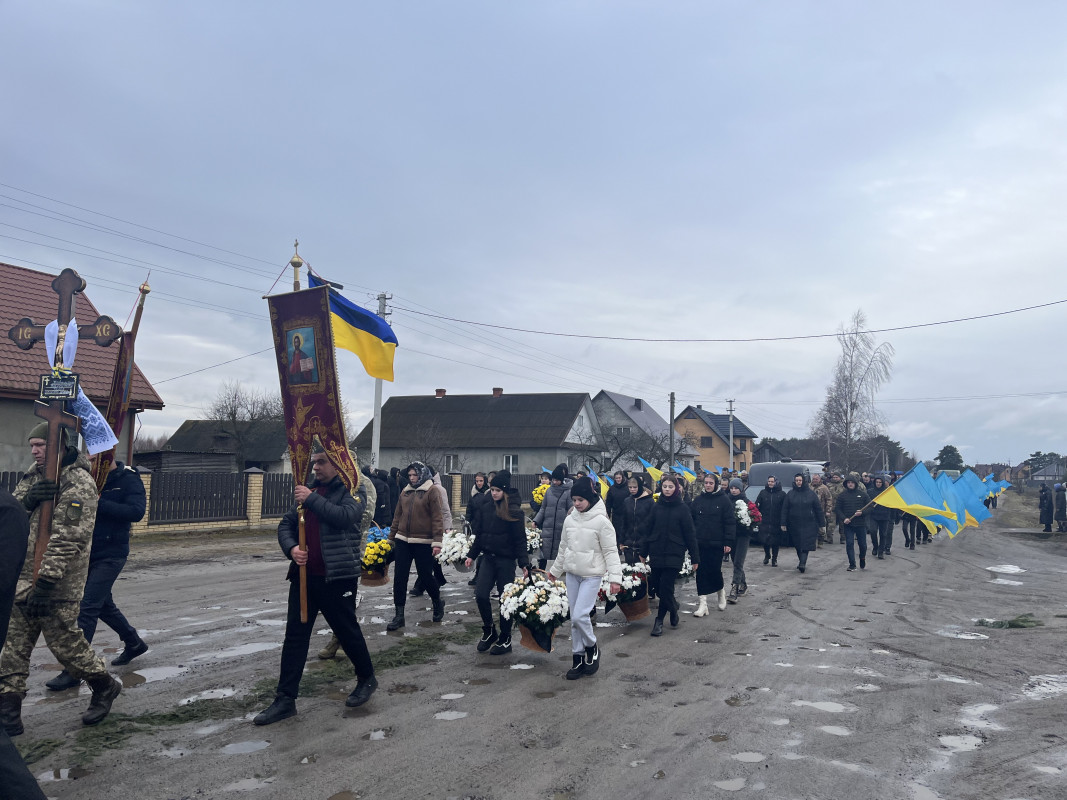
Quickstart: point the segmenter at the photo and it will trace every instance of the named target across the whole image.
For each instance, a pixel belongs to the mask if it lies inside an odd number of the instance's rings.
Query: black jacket
[[[699,550],[692,516],[687,505],[680,498],[673,502],[665,501],[661,494],[660,501],[655,503],[644,525],[644,532],[641,538],[641,554],[652,559],[652,567],[679,570],[683,564],[685,552],[688,550],[692,564],[699,564]]]
[[[22,569],[27,551],[30,531],[29,526],[29,518],[23,505],[18,501],[6,489],[0,489],[0,641],[6,640],[7,632],[18,579]]]
[[[623,507],[626,500],[630,495],[627,481],[624,480],[622,484],[612,484],[607,491],[607,495],[604,499],[605,507],[609,518],[614,522],[616,514],[622,515],[624,512]]]
[[[375,474],[368,475],[364,473],[374,487],[376,494],[376,504],[373,518],[376,525],[381,528],[390,527],[393,516],[393,507],[390,488],[388,484]]]
[[[892,519],[892,509],[881,505],[876,504],[864,514],[876,521],[888,521]],[[867,495],[872,501],[889,487],[883,479],[881,488],[875,487],[875,482],[873,479],[871,483],[871,488]]]
[[[471,532],[477,537],[481,509],[487,505],[492,506],[492,497],[487,484],[484,490],[472,496],[468,502],[465,515],[471,526]]]
[[[810,486],[805,476],[801,487],[793,487],[785,497],[782,509],[782,524],[786,527],[789,540],[792,546],[802,551],[812,551],[816,549],[819,529],[825,527],[825,517],[819,497]]]
[[[489,491],[483,493],[490,501],[480,503],[477,508],[477,522],[472,525],[476,532],[475,539],[468,554],[468,558],[477,558],[482,553],[505,558],[515,558],[521,567],[528,567],[530,563],[526,545],[525,516],[521,509],[521,499],[517,490],[510,487],[506,492],[509,513],[513,520],[504,520],[497,515],[495,504]]]
[[[720,549],[734,546],[736,537],[735,533],[737,525],[734,506],[724,491],[720,490],[713,493],[705,492],[697,496],[688,507],[694,523],[696,539],[701,549]]]
[[[130,555],[130,532],[132,523],[142,520],[146,512],[146,492],[141,478],[136,470],[117,461],[115,468],[109,472],[99,499],[90,554],[90,562],[102,559],[125,559]]]
[[[867,494],[857,482],[857,488],[853,489],[844,488],[838,496],[835,505],[835,515],[839,524],[843,524],[845,519],[851,518],[855,513],[870,502]],[[863,515],[857,522],[865,524]],[[864,510],[864,516],[868,513]]]
[[[639,549],[643,528],[655,505],[654,499],[651,493],[644,490],[645,494],[637,496],[629,495],[623,500],[621,517],[617,516],[612,520],[616,531],[617,544],[629,548]]]
[[[760,491],[755,502],[763,520],[759,524],[761,531],[769,531],[773,534],[778,532],[782,524],[782,507],[785,501],[785,495],[780,483],[776,483],[775,488],[765,488]]]
[[[1063,488],[1055,491],[1054,504],[1054,519],[1057,521],[1067,521],[1067,491]]]
[[[361,539],[360,526],[366,502],[366,492],[360,487],[354,497],[338,475],[327,484],[326,496],[313,492],[304,503],[305,515],[315,514],[319,521],[319,531],[323,560],[326,566],[326,581],[350,583],[355,586],[361,571],[361,558],[360,551]],[[291,559],[290,550],[299,543],[298,536],[299,520],[297,506],[281,519],[278,530],[278,542],[284,554]],[[298,573],[297,564],[291,563],[288,576],[289,580],[294,580]],[[315,489],[318,485],[317,480],[309,488]]]

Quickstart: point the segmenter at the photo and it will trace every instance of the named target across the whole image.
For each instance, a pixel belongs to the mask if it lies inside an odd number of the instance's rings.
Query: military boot
[[[23,695],[12,692],[0,693],[0,724],[10,737],[21,735],[25,731],[21,718],[21,711]]]
[[[318,654],[318,658],[324,660],[333,659],[336,655],[340,645],[339,639],[336,634],[333,634],[330,641]]]
[[[95,725],[102,721],[110,712],[113,702],[121,694],[122,684],[109,674],[103,674],[85,679],[92,691],[90,704],[81,719],[84,725]]]

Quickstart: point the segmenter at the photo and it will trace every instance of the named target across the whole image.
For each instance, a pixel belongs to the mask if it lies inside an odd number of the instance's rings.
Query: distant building
[[[291,471],[284,421],[277,420],[233,423],[215,420],[186,420],[170,438],[161,450],[134,454],[134,464],[155,471],[186,471],[232,472],[254,467],[269,473],[287,473]],[[244,465],[238,464],[238,459],[243,457]]]
[[[18,471],[27,468],[31,462],[26,437],[30,429],[41,420],[34,415],[33,404],[39,394],[39,376],[50,369],[43,340],[28,350],[22,350],[6,339],[0,343],[0,471]],[[46,324],[56,318],[59,299],[51,285],[55,275],[0,262],[0,334],[4,335],[23,318],[30,318],[37,324]],[[79,375],[81,388],[92,403],[104,413],[108,403],[119,346],[100,347],[88,340],[78,347],[73,371]],[[135,364],[132,376],[129,415],[125,423],[117,450],[119,459],[125,461],[131,436],[136,428],[136,415],[146,410],[161,410],[165,404]],[[72,315],[81,323],[97,319],[101,315],[86,294],[75,295]]]
[[[752,463],[764,463],[779,462],[784,458],[784,454],[772,444],[768,442],[764,442],[754,448],[752,455]]]
[[[421,460],[446,473],[456,471],[466,473],[506,469],[516,474],[539,473],[542,466],[552,469],[557,463],[567,462],[573,468],[600,451],[601,434],[589,395],[584,393],[505,394],[502,388],[494,388],[490,395],[450,395],[442,388],[433,395],[391,397],[383,404],[381,416],[380,468],[404,467],[415,460]],[[360,464],[366,463],[371,451],[372,423],[368,422],[352,442]]]
[[[635,448],[646,460],[666,462],[669,450],[670,423],[643,399],[603,390],[593,398],[592,404],[601,429],[609,443],[613,437],[624,442],[632,437]],[[693,468],[694,462],[700,455],[676,436],[675,447],[676,460],[683,466]],[[625,455],[612,465],[612,472],[619,469],[643,471],[643,467],[635,456]],[[656,451],[660,451],[660,460],[650,457]],[[605,449],[611,452],[610,444]]]
[[[682,435],[691,434],[698,454],[697,467],[710,471],[713,467],[730,468],[730,418],[728,414],[715,414],[705,411],[701,405],[691,405],[684,408],[674,421],[675,430]],[[733,469],[746,470],[753,463],[752,446],[756,434],[735,416],[733,420],[734,462]]]
[[[1030,480],[1041,483],[1042,482],[1051,484],[1063,481],[1067,471],[1061,463],[1052,463],[1030,474]]]

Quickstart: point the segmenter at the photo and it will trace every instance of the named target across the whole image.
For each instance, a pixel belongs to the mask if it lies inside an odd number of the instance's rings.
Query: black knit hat
[[[552,479],[561,481],[566,480],[569,476],[569,471],[567,465],[564,463],[559,463],[553,470],[551,474]]]
[[[582,477],[575,480],[571,487],[570,492],[572,497],[580,497],[588,501],[592,507],[601,497],[594,488],[591,479],[587,477]]]
[[[505,469],[497,472],[490,482],[490,487],[494,488],[498,488],[506,491],[511,488],[511,479],[512,477],[511,472]]]

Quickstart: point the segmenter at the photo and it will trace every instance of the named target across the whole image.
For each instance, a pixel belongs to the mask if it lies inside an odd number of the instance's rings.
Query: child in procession
[[[566,674],[568,681],[595,674],[599,667],[600,654],[590,614],[596,602],[603,578],[607,575],[613,595],[621,592],[622,570],[614,528],[608,517],[605,505],[588,477],[580,477],[571,486],[572,510],[564,520],[557,557],[548,569],[549,579],[565,578],[571,619],[572,667]]]
[[[641,544],[642,555],[650,560],[649,591],[655,590],[659,598],[658,614],[651,631],[652,636],[662,636],[664,619],[669,612],[671,627],[678,627],[680,606],[675,597],[675,581],[684,562],[685,551],[689,552],[693,570],[697,570],[700,556],[692,516],[683,500],[679,485],[675,476],[663,475],[660,496],[645,524],[645,531]]]

